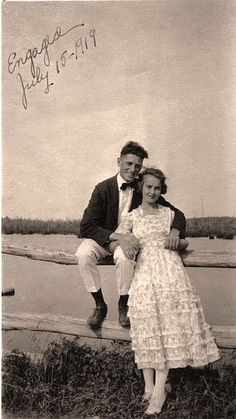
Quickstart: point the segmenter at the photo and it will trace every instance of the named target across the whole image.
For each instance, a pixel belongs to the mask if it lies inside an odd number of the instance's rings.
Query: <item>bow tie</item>
[[[120,186],[120,190],[126,191],[125,190],[128,188],[126,187],[130,187],[136,190],[138,186],[138,180],[134,180],[134,181],[128,183],[126,182],[122,183],[121,188]]]

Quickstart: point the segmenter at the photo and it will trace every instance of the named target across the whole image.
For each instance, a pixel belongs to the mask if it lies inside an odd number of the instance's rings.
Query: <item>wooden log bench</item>
[[[19,330],[26,330],[38,332],[46,332],[64,334],[84,337],[123,341],[131,341],[129,331],[123,328],[115,321],[105,320],[101,329],[94,331],[88,327],[85,319],[68,317],[48,314],[10,313],[2,313],[2,328],[4,331]],[[236,348],[236,326],[212,326],[211,329],[216,341],[217,345],[222,348]]]
[[[9,314],[3,313],[2,318],[2,326],[3,330],[25,330],[51,332],[58,333],[96,338],[130,341],[129,331],[121,328],[117,322],[105,320],[101,329],[95,332],[88,327],[85,319],[72,318],[42,314],[25,314],[13,313]],[[77,264],[75,255],[71,252],[55,249],[48,249],[23,245],[3,244],[2,249],[3,254],[25,257],[35,260],[55,263],[65,265],[75,265]],[[186,267],[217,268],[223,268],[232,269],[236,268],[236,251],[211,251],[203,250],[199,251],[187,250],[181,254],[183,263]],[[212,331],[219,347],[226,348],[236,348],[236,326],[212,326]],[[112,255],[100,261],[98,265],[114,265]]]
[[[185,266],[190,267],[217,268],[236,268],[236,250],[228,251],[197,250],[187,250],[181,253],[181,257]],[[26,257],[35,260],[50,262],[66,265],[77,265],[75,254],[71,252],[55,249],[48,249],[23,245],[3,244],[2,247],[2,253],[17,256]],[[108,256],[108,257],[99,261],[99,265],[112,265],[114,264],[112,256]]]

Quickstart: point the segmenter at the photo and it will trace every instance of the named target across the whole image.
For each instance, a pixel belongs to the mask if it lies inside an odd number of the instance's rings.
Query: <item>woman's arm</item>
[[[133,221],[132,220],[132,215],[133,214],[129,213],[127,215],[123,217],[121,222],[119,226],[117,228],[114,233],[112,233],[109,237],[110,242],[109,247],[109,251],[113,253],[116,247],[119,246],[121,247],[124,253],[127,258],[132,259],[137,253],[139,249],[139,242],[137,238],[132,234]]]

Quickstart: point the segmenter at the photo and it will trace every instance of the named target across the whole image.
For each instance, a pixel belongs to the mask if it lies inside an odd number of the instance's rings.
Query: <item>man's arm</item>
[[[94,190],[90,199],[88,206],[84,212],[83,217],[80,224],[80,234],[82,238],[89,238],[94,240],[103,247],[108,243],[109,237],[112,233],[112,231],[103,227],[105,223],[106,206],[105,199],[98,185],[97,185]]]
[[[184,214],[167,201],[161,196],[158,201],[161,205],[168,207],[175,213],[175,216],[171,226],[171,230],[169,234],[166,238],[165,245],[165,247],[171,250],[177,250],[179,247],[181,239],[185,239],[186,221]]]
[[[123,217],[119,225],[114,232],[110,236],[109,238],[111,241],[109,245],[109,251],[113,253],[117,246],[121,247],[124,254],[128,259],[133,259],[136,254],[138,253],[139,249],[139,240],[134,236],[133,231],[133,219],[132,212],[130,212]]]
[[[170,203],[164,199],[162,195],[157,202],[161,205],[168,207],[173,211],[174,211],[175,215],[174,219],[172,223],[171,228],[173,230],[178,230],[179,232],[179,237],[180,239],[184,239],[185,238],[186,226],[186,220],[183,212],[176,208]]]
[[[80,224],[80,234],[82,238],[89,238],[95,240],[98,244],[112,252],[114,251],[115,247],[119,245],[123,250],[123,251],[127,253],[127,257],[132,258],[133,254],[137,252],[138,248],[138,240],[131,234],[117,234],[113,231],[104,227],[106,225],[107,199],[104,191],[98,183],[95,188],[93,192],[87,208],[86,209]]]
[[[110,243],[108,248],[111,253],[115,253],[114,252],[117,246],[121,247],[125,256],[129,259],[133,259],[136,254],[138,253],[139,249],[139,242],[138,240],[133,234],[129,233],[124,233],[120,234],[115,232],[110,237],[111,242]]]

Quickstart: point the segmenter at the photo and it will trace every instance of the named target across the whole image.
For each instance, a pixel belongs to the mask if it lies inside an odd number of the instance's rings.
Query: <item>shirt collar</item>
[[[118,189],[120,190],[120,188],[124,182],[125,184],[126,182],[120,175],[120,173],[118,173],[117,176]]]
[[[130,183],[126,181],[120,176],[120,173],[118,173],[117,176],[118,189],[120,190],[120,186],[121,187],[123,183]]]

